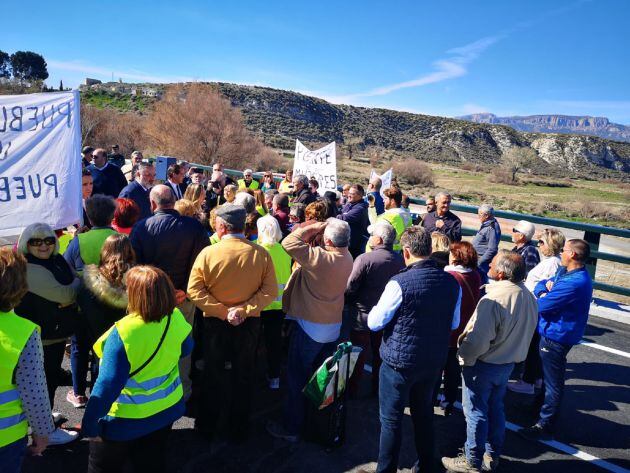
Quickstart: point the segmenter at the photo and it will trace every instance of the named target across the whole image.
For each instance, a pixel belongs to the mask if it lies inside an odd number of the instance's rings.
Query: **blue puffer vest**
[[[384,328],[380,353],[382,360],[398,370],[415,369],[440,369],[446,360],[453,316],[459,292],[459,285],[453,276],[439,268],[435,261],[428,259],[409,266],[391,279],[400,285],[402,292],[402,303],[393,318]]]

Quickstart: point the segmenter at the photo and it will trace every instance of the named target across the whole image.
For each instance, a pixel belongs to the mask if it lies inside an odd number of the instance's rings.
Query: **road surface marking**
[[[537,440],[541,443],[562,452],[573,456],[581,460],[590,462],[594,465],[614,473],[630,473],[630,470],[601,459],[586,452],[580,450],[570,445],[554,440]],[[506,421],[506,429],[516,432],[523,427],[516,424]],[[364,370],[370,373],[372,372],[372,367],[368,364],[364,365]],[[462,406],[460,402],[455,402],[455,407],[462,411]],[[603,347],[604,351],[613,350],[607,347]],[[629,356],[626,352],[623,356]],[[581,344],[586,344],[589,342],[586,342]],[[597,345],[595,344],[587,344],[589,345]],[[617,353],[619,350],[615,350]]]
[[[630,353],[626,352],[616,349],[597,344],[598,343],[589,342],[582,340],[579,344],[593,348],[610,353],[618,355],[623,357],[630,358]]]

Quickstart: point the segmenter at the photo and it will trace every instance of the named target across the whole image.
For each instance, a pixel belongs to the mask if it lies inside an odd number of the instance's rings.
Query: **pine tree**
[[[63,85],[63,81],[61,80],[60,79],[59,91],[63,91],[64,89]]]

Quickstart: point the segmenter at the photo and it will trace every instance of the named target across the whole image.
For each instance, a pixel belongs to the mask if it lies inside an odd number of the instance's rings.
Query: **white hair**
[[[49,237],[54,237],[56,242],[53,254],[57,254],[59,251],[59,242],[53,229],[47,223],[34,223],[24,228],[24,229],[19,237],[17,245],[17,251],[25,255],[29,253],[27,244],[30,239],[37,238],[43,239]]]
[[[372,231],[372,235],[378,237],[382,240],[383,245],[388,246],[392,246],[396,238],[396,231],[392,225],[388,221],[384,220],[378,220],[373,226]]]
[[[435,199],[436,201],[442,197],[448,197],[449,199],[453,199],[452,198],[451,194],[445,191],[440,191],[435,195]]]
[[[245,169],[243,172],[244,176],[246,174],[253,174],[253,173],[252,169]]]
[[[278,222],[276,218],[270,215],[263,216],[257,220],[258,238],[258,243],[264,245],[272,245],[279,242],[282,238],[282,233]]]
[[[332,217],[327,219],[327,225],[324,231],[324,241],[329,240],[335,248],[347,247],[350,239],[350,227],[348,223],[342,220]]]
[[[233,204],[241,205],[245,208],[247,215],[256,211],[256,202],[253,196],[246,192],[238,192],[236,195]]]
[[[485,204],[480,205],[479,210],[483,215],[494,216],[494,208],[489,204]]]

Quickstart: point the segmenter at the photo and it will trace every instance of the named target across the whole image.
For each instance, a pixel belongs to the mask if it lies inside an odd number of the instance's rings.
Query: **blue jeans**
[[[433,423],[433,406],[432,401],[434,386],[439,374],[441,367],[433,368],[425,368],[420,366],[412,370],[396,370],[383,361],[380,369],[379,380],[379,412],[381,427],[377,473],[393,473],[397,472],[402,433],[402,422],[405,407],[409,404],[414,431],[414,436],[418,460],[419,472],[431,472],[433,467],[434,438]]]
[[[494,458],[500,456],[504,442],[505,428],[504,398],[509,378],[515,363],[501,364],[490,364],[478,360],[475,365],[462,367],[463,387],[463,408],[467,426],[467,439],[465,445],[465,453],[469,462],[477,468],[481,466],[484,453],[488,453]]]
[[[25,455],[27,444],[27,439],[25,436],[24,438],[2,447],[0,447],[0,470],[4,473],[20,473],[22,464]]]
[[[295,322],[290,338],[288,355],[287,376],[287,398],[285,403],[284,422],[286,430],[293,435],[301,435],[305,413],[305,404],[307,400],[302,391],[320,363],[333,354],[336,348],[336,343],[319,343],[310,338],[299,325]]]
[[[567,355],[572,347],[572,345],[565,345],[541,336],[539,347],[540,356],[542,363],[544,400],[541,409],[538,423],[546,429],[552,430],[557,419],[564,389],[566,364]]]

